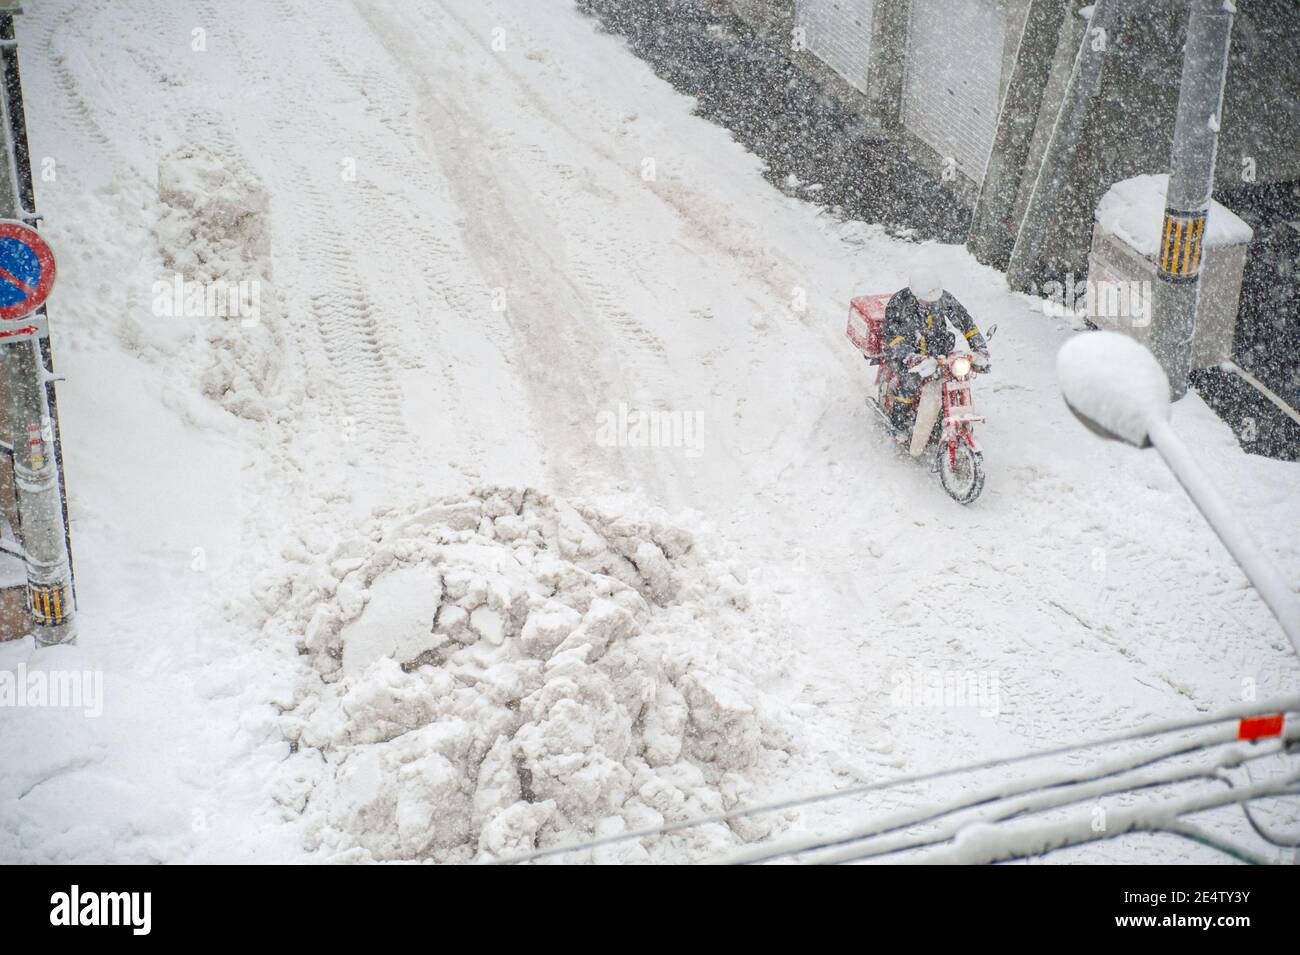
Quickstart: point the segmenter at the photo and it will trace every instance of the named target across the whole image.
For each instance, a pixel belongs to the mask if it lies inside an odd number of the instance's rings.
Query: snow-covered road
[[[54,321],[82,613],[81,665],[101,667],[120,703],[95,722],[52,711],[1,713],[0,859],[296,859],[305,850],[269,804],[260,781],[285,754],[274,723],[296,680],[293,649],[259,638],[276,576],[302,553],[322,553],[378,508],[487,484],[535,487],[628,514],[659,512],[737,552],[751,587],[780,601],[792,666],[764,687],[799,723],[801,740],[788,759],[763,764],[751,796],[762,798],[1089,738],[1144,722],[1295,691],[1300,669],[1268,612],[1155,456],[1094,440],[1072,419],[1054,390],[1054,353],[1072,331],[955,246],[908,244],[776,192],[754,159],[565,0],[137,0],[44,0],[18,21],[39,205],[61,262]],[[992,375],[975,383],[989,476],[983,499],[967,510],[946,499],[931,474],[888,448],[867,417],[868,370],[842,335],[850,295],[898,289],[916,260],[937,265],[982,326],[997,322]],[[220,408],[196,385],[226,345],[148,310],[169,223],[158,197],[159,160],[198,144],[265,190],[270,280],[262,326],[240,339]],[[1297,465],[1243,456],[1229,431],[1192,395],[1176,408],[1175,423],[1290,580],[1299,580]],[[685,416],[701,425],[695,447],[622,447],[599,436],[621,405]],[[936,673],[993,689],[980,706],[905,705],[897,690]],[[1175,842],[1134,841],[1091,850],[1105,858],[1186,858]],[[0,648],[6,668],[32,654],[26,641]],[[817,825],[864,810],[852,804],[827,808]]]

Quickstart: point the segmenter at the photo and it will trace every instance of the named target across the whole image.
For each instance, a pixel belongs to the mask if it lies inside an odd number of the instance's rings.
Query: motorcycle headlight
[[[956,378],[963,378],[967,376],[971,370],[972,364],[970,358],[963,355],[953,360],[950,367],[953,374]]]

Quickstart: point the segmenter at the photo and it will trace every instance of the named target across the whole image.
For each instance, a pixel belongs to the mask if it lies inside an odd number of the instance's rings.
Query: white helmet
[[[936,269],[924,267],[918,267],[909,275],[909,289],[916,299],[925,303],[932,303],[938,301],[944,293],[943,284]]]

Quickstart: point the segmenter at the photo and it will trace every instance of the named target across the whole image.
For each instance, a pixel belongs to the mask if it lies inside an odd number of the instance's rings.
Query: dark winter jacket
[[[883,336],[886,356],[899,369],[910,354],[941,356],[953,352],[956,339],[948,326],[949,322],[966,338],[972,351],[981,352],[987,349],[985,339],[965,308],[946,290],[938,302],[926,305],[919,302],[908,288],[903,288],[891,298],[886,308]]]

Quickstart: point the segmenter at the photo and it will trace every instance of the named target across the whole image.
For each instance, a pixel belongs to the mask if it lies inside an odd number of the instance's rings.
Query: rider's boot
[[[906,441],[911,433],[914,420],[912,406],[904,403],[896,398],[889,414],[891,425],[897,440]]]

